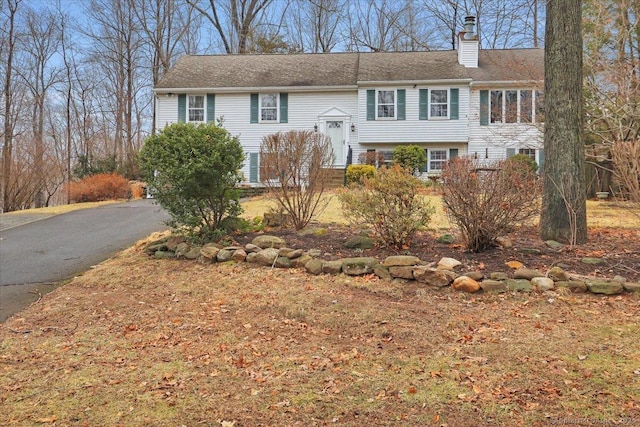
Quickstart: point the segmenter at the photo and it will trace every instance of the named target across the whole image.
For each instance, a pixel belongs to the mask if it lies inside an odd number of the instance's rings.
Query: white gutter
[[[254,87],[212,87],[190,88],[156,88],[152,89],[155,94],[165,94],[170,93],[174,94],[185,93],[228,93],[261,92],[276,92],[280,91],[285,92],[310,92],[343,91],[355,91],[359,87],[355,85],[343,85],[339,86],[288,86]]]
[[[529,85],[536,85],[540,84],[544,82],[544,80],[510,80],[506,81],[472,81],[471,84],[472,87],[494,87],[498,86],[502,87],[509,86],[517,87]]]
[[[425,85],[429,84],[434,85],[457,84],[470,84],[473,80],[470,78],[466,78],[464,79],[449,79],[427,80],[410,80],[388,81],[358,81],[357,83],[359,87],[366,86],[384,86],[386,87],[400,85]]]

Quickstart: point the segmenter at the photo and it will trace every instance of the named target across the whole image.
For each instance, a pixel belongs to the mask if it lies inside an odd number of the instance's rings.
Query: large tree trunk
[[[579,244],[587,242],[586,199],[584,169],[584,147],[582,141],[582,51],[581,0],[548,0],[545,37],[545,118],[544,145],[545,149],[544,184],[540,225],[540,232],[543,240],[551,239],[572,244]]]

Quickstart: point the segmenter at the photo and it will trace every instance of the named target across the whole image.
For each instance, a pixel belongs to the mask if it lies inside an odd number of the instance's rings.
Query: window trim
[[[544,120],[539,120],[539,113],[544,107],[540,108],[538,100],[544,101],[544,92],[533,88],[518,88],[516,89],[511,88],[507,89],[487,89],[487,125],[516,124],[524,124],[528,125],[544,123]],[[507,121],[508,112],[507,93],[507,92],[516,92],[516,100],[515,121]],[[494,111],[493,94],[495,92],[501,93],[500,98],[501,103],[500,108],[495,110],[500,114],[500,120],[494,122],[492,112]],[[525,112],[529,115],[528,120],[523,120],[523,115],[525,111],[523,107],[523,92],[528,92],[530,97],[528,101],[529,111]],[[480,102],[481,126],[482,124],[482,90]]]
[[[398,102],[397,89],[385,88],[381,88],[379,89],[375,89],[375,103],[374,108],[375,116],[375,120],[398,120]],[[380,104],[379,101],[379,92],[393,92],[393,116],[379,116],[379,105],[391,105],[390,103],[386,103]]]
[[[439,88],[437,89],[429,88],[428,99],[429,102],[428,107],[428,118],[431,120],[449,120],[451,111],[450,104],[451,101],[450,88]],[[436,116],[432,115],[432,109],[434,105],[445,105],[447,113],[446,116]],[[446,99],[444,103],[440,102],[436,103],[433,101],[432,94],[433,91],[444,91],[446,94]]]
[[[186,105],[185,123],[206,123],[207,119],[207,98],[206,94],[187,94]],[[201,97],[203,100],[203,106],[200,108],[191,107],[191,99],[197,97]],[[202,120],[191,120],[191,114],[190,114],[192,110],[202,110]]]
[[[446,163],[449,159],[449,150],[445,148],[431,149],[429,147],[427,155],[427,173],[441,173]],[[444,159],[438,159],[432,160],[432,152],[444,152]],[[438,169],[433,169],[431,165],[432,161],[441,163],[442,167]]]
[[[258,123],[280,123],[280,93],[276,92],[262,92],[258,94]],[[263,96],[267,95],[275,95],[276,105],[273,107],[263,107]],[[264,109],[276,109],[276,115],[275,119],[270,120],[264,119],[262,113]]]

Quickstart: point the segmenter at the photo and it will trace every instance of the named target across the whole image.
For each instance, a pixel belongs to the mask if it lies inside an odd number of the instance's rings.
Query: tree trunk
[[[580,0],[548,0],[545,35],[545,116],[544,145],[545,149],[544,184],[540,225],[540,233],[543,240],[551,239],[570,244],[581,244],[587,242],[586,199],[584,169],[584,148],[582,140],[582,51],[581,4]]]

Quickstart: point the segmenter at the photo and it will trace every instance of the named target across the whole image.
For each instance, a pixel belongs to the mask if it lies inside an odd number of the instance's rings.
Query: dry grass
[[[114,200],[110,201],[94,202],[79,203],[32,209],[10,212],[1,214],[7,216],[18,215],[26,213],[33,214],[57,215],[83,209],[93,208],[109,204],[121,202],[121,200]]]
[[[189,426],[206,425],[265,426],[307,426],[332,424],[347,426],[546,426],[558,420],[592,419],[594,425],[626,419],[632,425],[640,425],[640,345],[640,299],[637,294],[612,297],[554,294],[515,294],[471,296],[449,290],[437,291],[404,282],[383,282],[372,277],[312,276],[297,271],[264,269],[232,264],[203,265],[186,261],[161,261],[147,258],[138,246],[122,253],[47,296],[0,327],[0,426],[48,425]]]

